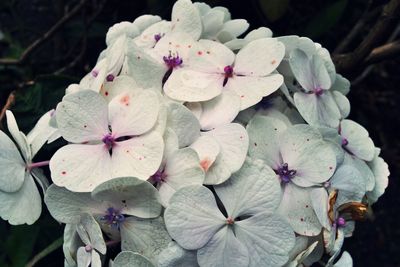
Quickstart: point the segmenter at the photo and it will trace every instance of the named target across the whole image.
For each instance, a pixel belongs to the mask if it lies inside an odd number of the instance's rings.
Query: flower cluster
[[[0,131],[0,217],[12,224],[33,224],[41,214],[41,197],[36,184],[43,189],[44,201],[51,214],[57,221],[65,223],[64,244],[65,266],[107,266],[105,254],[110,246],[120,246],[121,253],[109,264],[116,266],[308,266],[323,259],[325,266],[352,266],[352,258],[344,251],[339,259],[344,238],[352,235],[356,221],[367,218],[370,207],[383,194],[388,182],[389,169],[367,132],[360,124],[348,119],[350,105],[346,96],[350,87],[350,82],[338,74],[327,50],[308,38],[295,36],[272,37],[272,31],[262,27],[245,34],[249,25],[244,19],[232,19],[227,9],[184,0],[178,0],[173,7],[171,21],[162,20],[159,16],[144,15],[131,22],[122,22],[110,27],[106,37],[107,47],[100,55],[96,65],[78,84],[71,84],[56,109],[45,114],[27,136],[20,132],[11,111],[7,111],[8,128],[13,140]],[[62,137],[68,144],[58,149],[48,162],[32,162],[41,146]],[[50,168],[52,185],[39,169],[47,164]]]

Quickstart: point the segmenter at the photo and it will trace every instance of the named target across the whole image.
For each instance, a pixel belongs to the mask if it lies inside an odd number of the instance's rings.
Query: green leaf
[[[305,31],[305,35],[311,38],[316,38],[325,33],[337,23],[343,14],[346,7],[348,3],[348,0],[339,0],[331,4],[319,12],[309,23]]]
[[[281,18],[285,13],[289,5],[289,0],[259,0],[260,5],[263,12],[268,19],[269,21],[273,22]]]

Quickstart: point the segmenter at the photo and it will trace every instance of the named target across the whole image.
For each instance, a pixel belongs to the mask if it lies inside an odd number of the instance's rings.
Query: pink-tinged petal
[[[248,151],[249,139],[248,135],[244,127],[236,123],[231,123],[219,127],[211,131],[204,133],[204,135],[214,138],[220,146],[221,150],[216,159],[206,173],[205,184],[219,184],[227,180],[231,175],[233,173],[239,170],[242,166],[245,160]]]
[[[147,132],[154,126],[157,120],[159,112],[159,102],[157,94],[150,90],[146,90],[138,94],[128,93],[122,93],[114,98],[109,105],[109,119],[113,134],[117,137],[126,136],[136,136]]]
[[[284,44],[275,39],[269,38],[263,38],[251,42],[239,51],[236,57],[235,64],[235,73],[248,76],[265,76],[269,74],[276,69],[282,60],[284,56],[285,51]]]
[[[213,74],[197,71],[185,69],[175,69],[167,81],[164,85],[164,91],[167,96],[175,100],[192,102],[205,101],[209,100],[221,94],[223,88],[223,84],[224,76],[220,74]]]
[[[240,110],[246,109],[260,102],[262,98],[271,94],[277,90],[283,83],[283,79],[282,75],[278,74],[274,74],[269,76],[263,77],[234,76],[228,80],[226,86],[225,84],[225,89],[229,90],[233,90],[240,98],[241,102]]]
[[[62,102],[57,105],[56,115],[58,128],[63,138],[70,142],[79,143],[96,140],[101,140],[104,134],[108,133],[108,114],[107,103],[101,95],[95,92],[89,90],[79,91],[79,92],[67,95],[63,98]]]
[[[224,90],[222,94],[208,101],[202,103],[202,112],[199,120],[202,130],[210,130],[218,127],[219,126],[224,125],[233,121],[239,112],[240,108],[241,101],[239,96],[233,92],[225,91]]]
[[[70,144],[59,149],[50,160],[50,169],[53,182],[57,185],[68,189],[75,192],[90,192],[98,185],[112,178],[111,175],[111,157],[108,150],[104,144],[94,145],[74,144]]]
[[[101,89],[100,94],[109,102],[116,96],[122,93],[131,93],[136,95],[137,94],[143,91],[141,87],[139,87],[134,79],[130,77],[125,75],[122,75],[117,77],[111,82],[106,82],[102,88]]]
[[[134,40],[135,44],[140,47],[147,48],[153,48],[157,43],[159,41],[163,38],[165,34],[169,33],[171,30],[171,22],[167,21],[160,21],[152,25],[143,31],[143,33]]]
[[[161,163],[164,147],[164,143],[162,137],[158,132],[152,131],[145,135],[134,137],[128,140],[116,143],[112,151],[112,177],[119,177],[132,176],[144,180],[146,180],[157,171]]]
[[[220,152],[220,146],[216,140],[213,137],[204,135],[198,138],[190,147],[196,151],[198,155],[200,161],[200,165],[205,172],[207,172],[211,166],[212,166]]]
[[[195,50],[191,50],[190,55],[190,68],[203,72],[210,73],[217,73],[224,74],[224,69],[226,66],[230,66],[234,63],[235,55],[231,50],[224,45],[220,43],[214,41],[208,40],[199,40],[200,47]]]

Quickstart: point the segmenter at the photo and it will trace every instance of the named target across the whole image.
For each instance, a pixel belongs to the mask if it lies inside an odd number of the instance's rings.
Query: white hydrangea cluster
[[[368,209],[383,194],[388,182],[389,169],[365,129],[348,118],[350,105],[346,95],[351,84],[336,72],[328,51],[308,38],[293,36],[274,37],[268,28],[259,28],[240,38],[250,25],[243,19],[231,19],[228,9],[184,0],[178,0],[173,7],[171,21],[162,20],[159,16],[144,15],[131,22],[122,22],[110,27],[106,37],[107,47],[100,55],[96,65],[79,83],[70,85],[56,109],[45,114],[27,136],[20,132],[11,111],[7,112],[8,129],[14,141],[0,131],[0,216],[11,224],[33,224],[41,214],[41,197],[34,181],[43,189],[44,201],[52,216],[58,221],[66,224],[64,235],[65,266],[186,266],[252,266],[308,266],[315,262],[324,262],[325,266],[352,266],[352,258],[344,251],[338,261],[344,238],[352,235],[355,221],[366,218]],[[39,148],[61,137],[69,143],[61,148],[47,162],[32,162]],[[108,263],[105,256],[110,246],[120,246],[121,253]],[[39,167],[50,166],[51,186]]]

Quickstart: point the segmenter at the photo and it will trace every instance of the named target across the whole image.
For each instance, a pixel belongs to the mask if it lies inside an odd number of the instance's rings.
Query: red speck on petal
[[[303,222],[305,220],[302,218],[299,219]]]
[[[108,91],[105,91],[105,96],[108,96],[109,95]]]
[[[202,169],[206,172],[207,172],[211,165],[211,161],[207,158],[203,159],[201,162],[200,160],[200,165]]]
[[[243,98],[246,96],[242,95],[239,97]]]
[[[257,146],[257,143],[254,143],[254,146]]]
[[[240,139],[243,139],[243,136],[240,136]]]
[[[172,42],[169,42],[169,45],[172,45]]]
[[[208,54],[210,54],[210,51],[205,52]]]
[[[308,205],[304,206],[307,208],[310,206]]]
[[[178,48],[181,46],[178,44],[174,45]]]
[[[142,58],[139,56],[137,56],[137,59],[140,60]]]
[[[61,175],[62,173],[62,175],[66,175],[66,171],[62,171]]]
[[[84,128],[87,128],[87,125],[84,125]]]
[[[273,65],[277,62],[276,61],[275,59],[271,61],[272,66]]]
[[[181,21],[179,20],[181,19],[177,18],[177,22]]]
[[[198,51],[197,53],[199,56],[203,54],[202,51]]]
[[[188,45],[188,48],[191,48],[192,46],[193,45]]]
[[[124,95],[122,98],[121,96],[120,103],[126,105],[124,106],[129,106],[130,98],[130,96],[128,95]]]
[[[126,149],[126,153],[129,153],[131,151],[127,150]]]
[[[139,156],[139,160],[142,160],[144,158],[140,157]]]

